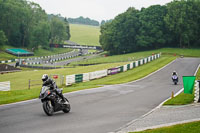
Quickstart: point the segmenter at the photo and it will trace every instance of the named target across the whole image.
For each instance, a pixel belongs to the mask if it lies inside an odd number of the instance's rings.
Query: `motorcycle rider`
[[[172,76],[175,75],[177,76],[177,72],[175,71],[173,71]]]
[[[50,79],[47,74],[43,74],[42,78],[43,84],[43,86],[49,86],[51,90],[55,91],[57,95],[61,97],[62,98],[62,102],[65,104],[69,104],[68,103],[65,99],[65,98],[62,93],[61,91],[57,86],[54,80]]]
[[[178,76],[176,71],[173,71],[172,75],[172,79],[173,81],[173,77],[176,76],[178,81]]]

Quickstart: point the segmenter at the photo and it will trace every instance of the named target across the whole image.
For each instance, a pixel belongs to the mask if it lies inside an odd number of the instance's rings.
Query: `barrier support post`
[[[30,90],[30,82],[31,82],[29,78],[29,85],[28,89]]]

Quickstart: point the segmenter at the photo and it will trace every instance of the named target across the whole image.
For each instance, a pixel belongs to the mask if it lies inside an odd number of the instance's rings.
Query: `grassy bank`
[[[162,53],[162,55],[176,55],[177,57],[180,56],[195,57],[200,57],[200,49],[188,49],[172,48],[164,48],[155,50],[148,51],[138,52],[127,54],[121,55],[117,55],[104,57],[104,55],[103,55],[100,57],[95,58],[87,60],[86,60],[79,62],[71,63],[71,65],[84,64],[92,64],[99,63],[97,64],[106,63],[117,62],[130,61],[134,60],[139,59],[145,56],[146,57],[153,54],[154,53]]]
[[[70,32],[71,36],[70,41],[72,41],[82,45],[89,45],[96,46],[100,46],[99,42],[100,28],[96,26],[81,25],[75,24],[70,24]]]
[[[155,129],[142,131],[140,132],[135,132],[138,133],[199,133],[200,131],[200,121],[196,121],[198,122],[194,122],[183,124],[181,124],[173,126],[166,127]]]

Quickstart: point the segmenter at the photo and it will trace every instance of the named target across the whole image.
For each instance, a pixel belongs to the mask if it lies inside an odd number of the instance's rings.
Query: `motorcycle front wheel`
[[[52,116],[54,112],[53,107],[51,103],[51,101],[44,101],[43,104],[43,109],[45,113],[49,116]]]

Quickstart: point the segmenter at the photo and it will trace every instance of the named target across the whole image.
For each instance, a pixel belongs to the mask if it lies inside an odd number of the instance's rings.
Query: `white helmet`
[[[173,75],[176,75],[177,74],[176,71],[173,71]]]
[[[42,79],[43,83],[44,82],[48,79],[48,75],[47,74],[43,74]]]

